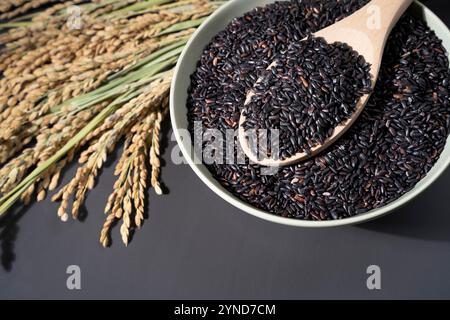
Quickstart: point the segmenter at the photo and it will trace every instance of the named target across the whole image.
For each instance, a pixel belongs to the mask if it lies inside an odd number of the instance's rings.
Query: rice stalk
[[[125,146],[115,170],[117,180],[105,210],[107,217],[101,233],[100,241],[105,247],[110,243],[109,232],[114,223],[121,220],[120,232],[123,243],[128,246],[132,230],[143,225],[146,190],[151,186],[158,195],[163,193],[159,182],[160,166],[159,140],[162,122],[168,110],[168,97],[173,70],[180,53],[197,26],[222,3],[203,0],[97,0],[91,1],[75,0],[56,4],[51,0],[4,0],[0,6],[0,29],[5,29],[0,38],[0,217],[6,214],[13,204],[20,200],[27,205],[34,197],[38,201],[44,200],[50,191],[57,189],[63,169],[75,159],[80,163],[75,176],[51,198],[55,201],[61,201],[57,216],[64,220],[78,217],[80,208],[98,178],[109,154],[123,141]],[[82,29],[71,29],[67,22],[70,6],[76,5],[81,9]]]

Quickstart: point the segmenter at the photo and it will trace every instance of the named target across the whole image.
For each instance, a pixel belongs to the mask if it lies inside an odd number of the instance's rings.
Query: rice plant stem
[[[81,130],[71,139],[55,154],[35,169],[20,183],[8,193],[0,199],[0,217],[18,200],[23,192],[27,190],[29,186],[33,184],[40,176],[43,173],[52,165],[58,161],[63,157],[74,147],[90,132],[94,129],[110,115],[117,108],[118,104],[113,103],[104,109],[95,117]]]

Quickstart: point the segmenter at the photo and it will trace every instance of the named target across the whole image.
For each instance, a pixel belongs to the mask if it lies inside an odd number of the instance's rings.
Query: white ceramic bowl
[[[207,186],[223,199],[238,208],[250,214],[266,220],[286,225],[306,227],[327,227],[356,224],[377,218],[393,211],[416,197],[436,180],[445,170],[450,162],[450,139],[447,140],[447,144],[440,158],[424,179],[419,182],[412,190],[393,202],[383,207],[352,217],[339,220],[327,221],[309,221],[280,217],[259,209],[239,199],[223,187],[212,176],[206,167],[194,160],[194,154],[190,152],[192,143],[187,139],[183,140],[182,133],[188,128],[187,109],[186,105],[188,88],[190,84],[190,75],[194,72],[197,63],[204,49],[214,36],[225,28],[231,20],[258,6],[274,2],[276,0],[231,0],[213,14],[202,24],[189,41],[181,55],[175,70],[170,99],[170,111],[173,130],[182,153],[194,171]],[[443,40],[443,44],[450,53],[450,32],[446,25],[430,10],[417,1],[410,9],[425,20],[431,29],[435,31],[438,37]]]

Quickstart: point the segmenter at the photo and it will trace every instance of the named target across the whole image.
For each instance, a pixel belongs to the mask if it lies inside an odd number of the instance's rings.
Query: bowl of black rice
[[[362,8],[370,0],[295,0],[287,1],[255,0],[231,0],[209,17],[190,39],[179,60],[172,84],[170,109],[172,125],[178,144],[187,162],[206,185],[223,199],[244,211],[265,220],[288,225],[307,227],[327,227],[359,223],[377,218],[393,211],[418,196],[443,173],[450,163],[450,143],[447,138],[450,132],[450,76],[448,54],[450,50],[450,31],[436,15],[419,2],[415,2],[402,17],[389,37],[376,87],[364,111],[351,128],[332,146],[307,161],[279,168],[275,172],[248,161],[237,161],[237,151],[224,142],[227,137],[238,143],[232,133],[238,129],[239,118],[247,93],[261,74],[278,54],[288,51],[290,45]],[[211,157],[205,157],[204,148],[208,148],[208,142],[216,142]],[[220,162],[218,155],[232,155]],[[204,136],[206,131],[212,132],[213,138]]]

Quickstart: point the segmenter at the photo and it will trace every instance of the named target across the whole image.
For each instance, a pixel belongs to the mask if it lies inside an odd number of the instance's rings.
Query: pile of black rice
[[[303,163],[281,168],[275,175],[262,175],[259,165],[219,164],[208,165],[208,169],[223,186],[238,197],[256,207],[281,216],[310,220],[339,219],[363,213],[391,202],[410,190],[423,178],[439,158],[450,130],[449,63],[440,39],[422,21],[405,14],[393,31],[388,41],[378,82],[373,94],[363,113],[352,128],[334,145],[322,153]],[[275,3],[252,11],[234,20],[214,38],[204,51],[192,79],[188,101],[188,113],[191,131],[195,121],[201,121],[205,129],[210,128],[218,129],[224,133],[228,129],[237,129],[239,117],[247,92],[272,61],[275,55],[287,49],[290,43],[301,40],[310,33],[323,28],[361,8],[369,0],[331,0],[325,1],[300,0]]]
[[[361,97],[371,92],[371,83],[370,66],[360,54],[344,43],[328,43],[322,38],[317,38],[310,36],[303,41],[291,43],[286,51],[281,53],[274,58],[275,65],[262,74],[253,88],[251,98],[246,102],[242,113],[246,120],[242,124],[245,131],[279,129],[278,155],[280,159],[287,159],[298,153],[304,153],[311,154],[311,149],[322,144],[334,133],[334,129],[352,116]],[[267,156],[273,156],[270,151]]]

